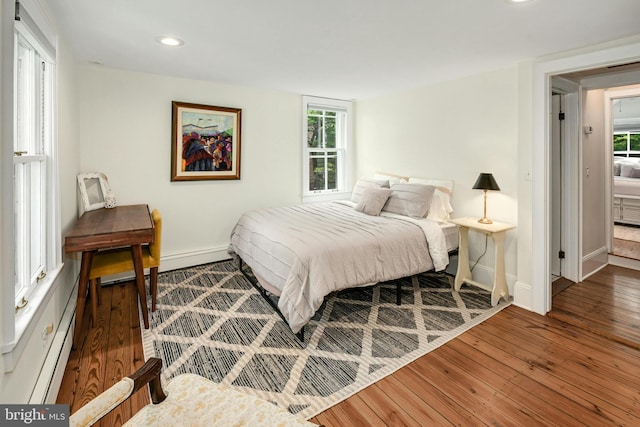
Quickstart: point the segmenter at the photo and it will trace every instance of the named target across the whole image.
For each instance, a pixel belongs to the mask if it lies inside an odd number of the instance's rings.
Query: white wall
[[[299,95],[123,71],[95,66],[82,66],[80,70],[80,111],[76,120],[81,140],[81,164],[83,172],[100,171],[107,175],[118,204],[147,203],[151,209],[158,208],[163,216],[163,270],[225,258],[231,230],[241,213],[252,208],[295,204],[301,201],[301,99]],[[177,101],[238,108],[242,108],[241,180],[170,182],[171,148],[171,101]]]
[[[420,89],[364,101],[356,102],[356,176],[372,175],[378,170],[417,177],[451,179],[455,182],[452,201],[455,217],[482,217],[483,192],[471,189],[479,173],[492,172],[501,188],[501,192],[489,192],[487,204],[487,216],[495,220],[517,224],[518,220],[518,109],[518,67],[513,67]],[[516,277],[517,251],[516,230],[507,233],[506,246],[506,265],[511,285]],[[484,237],[471,234],[471,259],[475,260],[484,248]],[[487,252],[480,264],[493,267],[492,241]]]
[[[583,248],[582,255],[585,256],[607,245],[606,240],[605,206],[603,200],[606,180],[605,173],[605,159],[608,159],[605,142],[604,90],[583,90],[583,125],[592,127],[594,133],[588,134],[583,133],[582,142],[583,166],[582,170],[583,200]]]
[[[605,209],[607,205],[604,198],[609,193],[605,191],[605,187],[608,182],[606,175],[607,168],[605,162],[610,159],[605,140],[605,133],[609,131],[605,127],[604,104],[604,90],[583,90],[583,126],[590,126],[593,130],[591,134],[583,133],[582,138],[582,209],[583,215],[582,226],[582,269],[583,277],[588,276],[606,265],[608,258],[607,231],[607,214]]]

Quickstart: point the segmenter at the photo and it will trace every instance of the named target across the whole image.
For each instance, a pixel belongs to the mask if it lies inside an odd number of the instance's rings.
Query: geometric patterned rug
[[[459,293],[454,292],[445,276],[426,273],[402,279],[402,305],[396,305],[396,281],[381,283],[371,287],[346,290],[329,296],[314,317],[304,328],[305,342],[301,343],[284,322],[241,273],[233,260],[214,263],[161,273],[158,278],[157,310],[150,314],[150,328],[142,331],[145,359],[154,356],[163,359],[163,381],[185,372],[194,373],[266,399],[306,419],[316,415],[450,340],[509,305],[503,301],[491,308],[489,293],[481,289],[464,285]]]

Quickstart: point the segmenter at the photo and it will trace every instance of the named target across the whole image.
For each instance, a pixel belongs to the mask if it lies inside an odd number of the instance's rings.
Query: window
[[[2,172],[2,179],[12,180],[13,216],[10,222],[10,242],[3,242],[3,247],[13,249],[11,259],[6,262],[14,271],[4,277],[13,277],[13,300],[2,307],[9,308],[8,304],[15,302],[15,311],[12,306],[7,315],[12,317],[15,336],[3,336],[7,350],[17,342],[50,290],[62,266],[61,242],[58,207],[57,170],[54,106],[56,97],[55,92],[56,52],[54,47],[22,5],[16,6],[17,17],[14,23],[14,34],[13,47],[8,58],[13,58],[12,89],[13,107],[11,111],[13,125],[11,137],[2,142],[12,144],[13,158],[13,170]]]
[[[620,131],[614,132],[613,139],[613,144],[614,156],[629,157],[640,157],[640,130],[636,131]]]
[[[303,97],[303,201],[310,201],[331,198],[338,198],[348,191],[349,181],[348,177],[349,167],[349,147],[351,131],[351,103],[346,101],[307,97]]]

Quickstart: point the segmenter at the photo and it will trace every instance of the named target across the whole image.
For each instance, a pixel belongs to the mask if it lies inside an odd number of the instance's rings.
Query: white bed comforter
[[[395,279],[434,269],[439,272],[449,264],[444,234],[437,222],[425,219],[418,220],[403,216],[383,212],[381,216],[370,216],[356,211],[350,202],[328,202],[299,205],[291,207],[258,209],[243,214],[232,231],[230,249],[240,256],[252,269],[255,275],[281,291],[278,306],[294,333],[299,332],[321,306],[325,296],[334,291]]]
[[[629,196],[636,197],[640,197],[640,178],[635,178],[618,176],[614,176],[614,197],[625,197]]]

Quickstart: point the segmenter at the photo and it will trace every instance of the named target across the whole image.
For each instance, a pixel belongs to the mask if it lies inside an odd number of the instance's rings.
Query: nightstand
[[[466,217],[452,219],[448,221],[459,226],[459,244],[458,265],[454,285],[454,290],[459,291],[461,287],[462,283],[468,283],[485,289],[491,292],[491,302],[492,306],[496,305],[501,297],[508,298],[509,293],[506,279],[504,249],[504,239],[506,231],[515,228],[515,225],[505,223],[495,222],[491,224],[485,224],[479,223],[477,218]],[[494,243],[495,255],[494,276],[493,285],[491,286],[472,280],[472,276],[469,264],[469,257],[468,236],[469,230],[481,233],[492,237]]]

